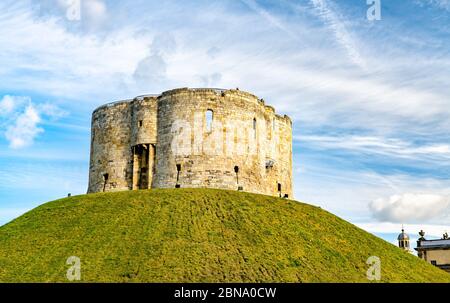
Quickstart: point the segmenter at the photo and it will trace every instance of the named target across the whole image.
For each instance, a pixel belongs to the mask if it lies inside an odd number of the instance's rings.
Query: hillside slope
[[[0,229],[0,282],[66,282],[67,258],[74,255],[81,259],[82,281],[121,282],[366,282],[367,258],[371,256],[380,256],[382,264],[382,282],[450,282],[450,275],[333,215],[319,208],[297,202],[253,194],[207,189],[179,189],[97,194],[73,197],[48,203],[35,209]]]

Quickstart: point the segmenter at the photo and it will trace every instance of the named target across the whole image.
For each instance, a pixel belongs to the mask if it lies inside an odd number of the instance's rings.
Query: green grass
[[[47,203],[0,228],[0,282],[66,282],[67,258],[74,255],[81,259],[82,282],[338,282],[368,282],[366,276],[368,256],[377,256],[381,258],[382,272],[382,282],[450,282],[450,275],[335,216],[319,208],[297,202],[260,195],[209,189],[181,189],[126,192],[78,196]]]

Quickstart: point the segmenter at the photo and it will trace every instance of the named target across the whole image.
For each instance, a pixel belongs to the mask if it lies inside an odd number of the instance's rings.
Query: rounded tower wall
[[[134,146],[141,144],[156,144],[156,129],[157,97],[137,97],[132,101],[131,120],[131,130],[132,132],[131,145]]]
[[[292,123],[288,117],[276,115],[274,108],[266,105],[264,101],[249,93],[238,90],[206,89],[193,89],[183,88],[165,92],[158,96],[150,95],[102,106],[93,113],[90,175],[88,192],[114,191],[135,189],[189,187],[206,187],[239,190],[270,195],[292,197]]]
[[[94,111],[92,118],[91,145],[90,174],[88,192],[116,191],[129,190],[130,156],[131,158],[130,144],[131,134],[130,127],[131,107],[129,101],[123,101],[103,106]]]
[[[277,141],[275,145],[275,172],[274,176],[277,180],[276,182],[281,185],[281,196],[293,197],[293,185],[292,172],[293,162],[292,139],[292,121],[286,116],[282,116],[276,115],[275,118],[276,124],[276,128],[275,132]]]
[[[254,95],[236,90],[229,90],[225,91],[208,89],[177,89],[163,94],[158,100],[157,130],[158,134],[156,165],[156,175],[154,179],[153,187],[161,187],[172,188],[178,185],[182,187],[212,187],[228,189],[238,189],[265,194],[276,195],[278,173],[272,177],[271,168],[266,169],[266,161],[269,155],[276,157],[277,150],[276,146],[277,134],[271,129],[275,116],[273,108],[267,106]],[[208,111],[212,113],[212,121],[208,121]],[[272,144],[268,144],[268,133]],[[285,172],[283,168],[279,171]]]

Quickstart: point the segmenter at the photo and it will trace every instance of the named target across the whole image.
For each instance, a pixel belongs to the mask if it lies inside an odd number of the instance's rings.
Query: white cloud
[[[340,136],[333,136],[303,135],[301,136],[295,136],[294,139],[302,142],[306,142],[311,146],[323,149],[330,149],[343,150],[360,153],[380,155],[408,159],[433,161],[437,164],[441,164],[446,165],[445,160],[450,160],[450,145],[445,143],[425,144],[418,145],[400,139],[369,136],[346,135]]]
[[[381,221],[388,222],[406,223],[423,222],[445,218],[450,214],[450,198],[447,196],[431,194],[417,194],[408,193],[400,195],[394,195],[388,198],[380,198],[373,201],[368,205],[374,217]]]
[[[13,97],[7,95],[2,98],[0,102],[0,114],[1,116],[9,114],[13,111],[16,105]]]
[[[38,18],[33,15],[33,11],[25,2],[0,2],[0,45],[9,45],[0,49],[0,60],[2,67],[0,89],[7,90],[20,90],[25,89],[44,94],[67,98],[88,99],[92,100],[99,95],[116,96],[125,92],[120,83],[129,81],[139,61],[147,55],[145,45],[149,44],[148,36],[136,36],[133,28],[123,27],[103,37],[97,36],[94,32],[82,33],[72,30],[61,23],[61,18],[51,15],[44,18]],[[96,16],[100,12],[93,9],[92,16]],[[17,76],[17,70],[25,71]]]
[[[24,104],[28,104],[31,100],[29,97],[5,95],[0,101],[0,116],[5,116],[13,114],[14,112]]]
[[[82,1],[82,21],[85,17],[85,21],[89,30],[93,30],[97,29],[102,26],[107,19],[108,16],[107,7],[104,1],[100,0],[90,0],[86,1]]]
[[[30,97],[18,96],[13,96],[5,95],[0,102],[0,109],[4,109],[7,116],[2,114],[2,111],[0,111],[0,116],[4,116],[0,125],[0,129],[4,129],[4,137],[8,140],[10,148],[15,149],[23,148],[32,145],[38,135],[44,132],[44,129],[38,125],[43,122],[43,117],[55,120],[69,114],[54,104],[44,103],[34,104]]]
[[[450,197],[449,180],[445,178],[439,178],[439,173],[422,175],[410,174],[390,167],[385,171],[379,171],[373,168],[373,165],[365,165],[360,163],[359,158],[346,155],[342,156],[333,156],[326,152],[317,151],[308,153],[300,152],[294,154],[294,199],[320,206],[337,215],[352,222],[369,222],[376,219],[368,204],[380,198],[407,193],[431,193],[438,195]],[[435,224],[449,224],[450,216],[435,217],[430,223]],[[349,166],[346,161],[354,164]],[[372,161],[369,156],[367,161]],[[404,221],[400,223],[408,223]]]
[[[162,81],[166,80],[167,65],[164,59],[160,55],[156,54],[151,54],[139,62],[137,67],[133,75],[134,79],[136,80],[137,84],[143,88],[152,86]]]
[[[200,78],[203,87],[215,87],[219,86],[216,84],[220,83],[220,82],[222,78],[222,75],[223,74],[215,72],[217,73],[214,73],[206,75],[199,75],[199,80]]]
[[[54,104],[48,103],[44,103],[42,104],[38,104],[37,106],[38,112],[49,117],[53,119],[57,119],[68,115],[68,112],[63,110]]]
[[[41,122],[41,118],[38,112],[32,104],[29,104],[25,109],[23,113],[19,115],[14,125],[9,126],[6,131],[5,134],[6,139],[10,142],[10,148],[17,149],[29,146],[33,144],[34,140],[38,134],[43,132],[44,130],[37,125]]]
[[[47,17],[51,16],[60,20],[64,24],[80,29],[86,32],[95,31],[100,29],[105,25],[105,21],[107,21],[108,15],[108,8],[104,0],[75,0],[77,1],[69,0],[39,0],[38,5],[40,14]]]
[[[167,33],[165,34],[159,34],[154,37],[149,49],[149,54],[138,63],[136,69],[133,74],[133,77],[138,87],[144,90],[161,86],[168,82],[167,75],[167,57],[175,52],[177,45],[174,38],[171,34]]]
[[[107,8],[105,2],[101,0],[89,0],[87,1],[82,1],[82,3],[85,7],[87,12],[89,13],[90,17],[95,19],[104,18],[107,12]]]

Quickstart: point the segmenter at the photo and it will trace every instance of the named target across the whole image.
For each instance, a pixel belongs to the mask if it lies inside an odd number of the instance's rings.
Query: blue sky
[[[239,88],[254,93],[276,108],[279,113],[288,114],[294,121],[294,171],[296,199],[320,206],[392,242],[403,223],[412,235],[422,228],[430,235],[439,236],[450,227],[450,0],[381,0],[381,20],[368,21],[366,0],[324,0],[142,1],[81,0],[80,18],[74,18],[69,2],[64,0],[23,1],[0,2],[0,225],[36,206],[70,194],[85,194],[87,187],[89,159],[90,115],[95,108],[104,103],[148,93],[157,93],[177,87],[204,87]]]

